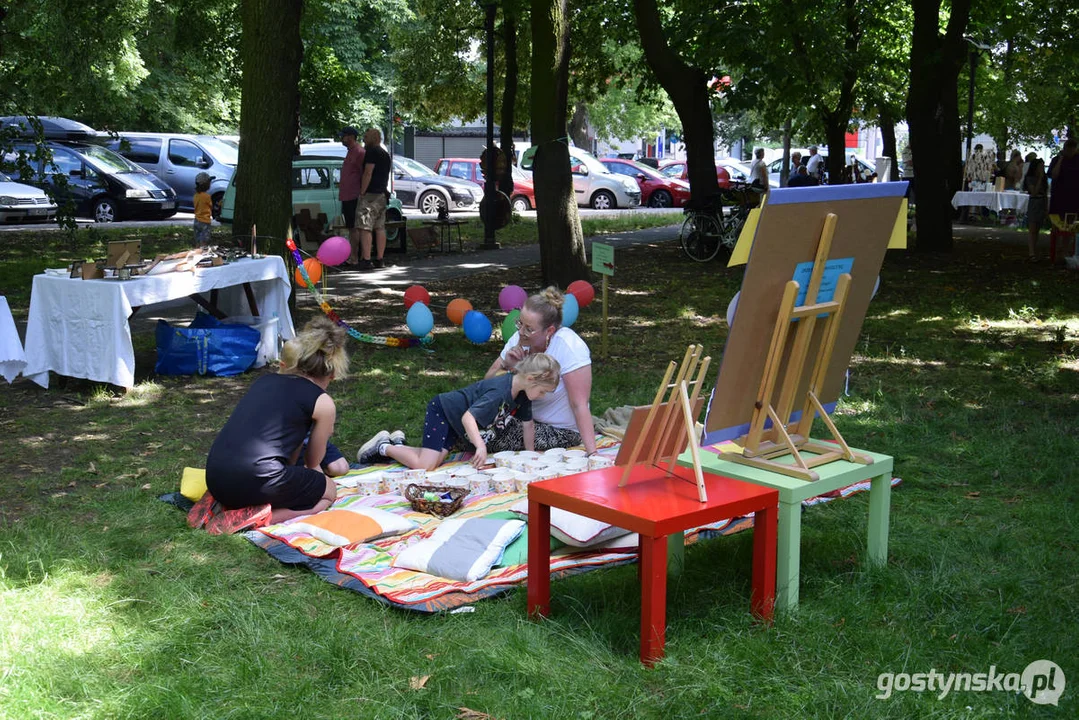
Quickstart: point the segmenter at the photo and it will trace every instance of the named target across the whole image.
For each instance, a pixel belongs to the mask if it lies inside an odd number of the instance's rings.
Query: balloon
[[[312,283],[318,283],[322,276],[322,265],[317,258],[309,258],[303,261],[303,265]],[[307,287],[299,268],[296,269],[294,274],[297,284],[301,287]]]
[[[466,314],[463,323],[464,332],[467,338],[472,342],[476,344],[481,344],[486,342],[491,337],[492,331],[492,326],[488,318],[482,313],[473,309]]]
[[[592,285],[584,280],[577,280],[570,283],[567,289],[567,293],[573,295],[578,301],[579,308],[587,307],[593,300],[595,296],[595,291]]]
[[[316,254],[319,261],[328,266],[336,266],[342,263],[348,259],[351,253],[351,247],[349,242],[346,238],[339,236],[335,236],[326,239],[320,246]]]
[[[500,291],[498,299],[501,309],[505,312],[522,307],[527,299],[527,294],[525,290],[519,286],[515,285],[507,285]]]
[[[734,295],[729,303],[726,313],[726,318],[729,328],[732,326],[740,294],[740,290]]]
[[[419,337],[423,337],[430,333],[434,325],[434,320],[433,315],[429,308],[424,304],[416,302],[409,309],[406,316],[406,322],[413,335]]]
[[[467,313],[473,309],[472,303],[462,298],[456,298],[449,303],[446,311],[448,319],[455,325],[459,326],[463,323],[464,317]]]
[[[416,303],[420,303],[428,306],[430,302],[430,296],[428,292],[423,286],[417,285],[412,285],[404,292],[404,302],[406,309],[410,308]]]
[[[514,309],[506,317],[501,326],[502,340],[507,343],[517,330],[516,323],[520,315],[520,310]]]
[[[562,325],[566,327],[571,327],[578,317],[579,313],[579,307],[577,299],[574,295],[570,294],[564,297],[564,301],[562,309]]]

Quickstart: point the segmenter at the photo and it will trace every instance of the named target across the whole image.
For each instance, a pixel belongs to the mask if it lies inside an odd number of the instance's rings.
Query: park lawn
[[[635,566],[625,566],[554,582],[551,620],[526,621],[524,590],[475,604],[474,613],[428,616],[390,609],[277,562],[240,537],[213,537],[186,529],[183,515],[155,498],[177,488],[183,466],[201,466],[213,436],[256,373],[230,379],[154,377],[152,333],[137,334],[138,386],[127,397],[79,380],[46,392],[24,381],[0,390],[0,469],[5,479],[0,511],[0,718],[147,718],[296,717],[306,718],[935,717],[1076,717],[1079,676],[1075,457],[1079,457],[1079,324],[1075,276],[1045,265],[1028,265],[1022,244],[986,234],[960,238],[953,256],[932,258],[890,250],[853,362],[849,396],[840,402],[836,420],[851,445],[893,455],[902,484],[893,494],[888,566],[865,565],[866,494],[808,509],[803,519],[801,607],[764,628],[749,616],[751,533],[702,542],[687,549],[685,572],[668,587],[667,658],[651,671],[637,663],[639,596]],[[673,242],[619,250],[611,292],[609,357],[600,357],[600,305],[586,307],[575,327],[591,344],[594,360],[593,410],[649,402],[666,363],[696,341],[718,360],[726,336],[725,310],[740,281],[740,270],[687,262]],[[330,386],[340,412],[335,438],[349,454],[377,429],[401,427],[416,438],[430,395],[477,379],[492,361],[498,342],[476,348],[445,320],[442,308],[462,296],[500,322],[496,294],[507,283],[538,289],[538,268],[532,267],[429,285],[436,321],[434,353],[351,344],[353,377]],[[880,673],[1018,673],[1039,658],[1054,661],[1071,681],[1057,709],[1009,692],[895,693],[877,700]],[[365,333],[406,333],[399,293],[385,292],[333,304],[342,316]],[[318,310],[306,296],[298,303],[297,325]]]

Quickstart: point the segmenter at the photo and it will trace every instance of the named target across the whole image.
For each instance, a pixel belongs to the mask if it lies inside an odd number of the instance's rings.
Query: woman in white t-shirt
[[[596,451],[595,432],[589,403],[592,383],[591,361],[589,347],[573,330],[561,324],[564,296],[556,287],[550,287],[527,299],[516,322],[518,330],[508,341],[485,375],[488,379],[501,372],[512,372],[517,363],[530,353],[546,353],[558,361],[561,368],[560,382],[556,390],[533,402],[532,410],[535,427],[535,450],[583,444],[589,455]],[[503,426],[492,428],[485,440],[489,452],[524,449],[523,435],[520,423],[511,418]]]

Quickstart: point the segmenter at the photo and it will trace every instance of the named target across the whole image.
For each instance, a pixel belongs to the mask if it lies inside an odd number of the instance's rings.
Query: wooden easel
[[[664,461],[668,461],[667,474],[672,475],[680,452],[676,443],[673,451],[667,452],[663,449],[672,447],[671,441],[674,436],[685,433],[691,453],[695,479],[700,502],[708,502],[699,455],[699,443],[695,427],[695,418],[692,409],[697,403],[704,378],[711,361],[710,357],[701,358],[703,347],[699,345],[690,345],[687,349],[680,368],[672,383],[678,363],[671,361],[661,382],[637,440],[633,445],[618,486],[624,488],[635,465],[639,462],[657,466]],[[681,412],[676,411],[676,405],[681,407]],[[696,372],[692,380],[687,380]]]
[[[839,432],[819,399],[841,322],[851,280],[849,272],[839,276],[833,299],[825,302],[817,302],[837,220],[835,213],[829,213],[825,219],[803,305],[795,306],[800,285],[794,279],[786,283],[748,433],[735,441],[744,447],[743,452],[725,452],[720,455],[724,459],[811,481],[820,478],[811,468],[839,460],[872,464],[872,457],[853,453]],[[806,381],[804,373],[813,335],[818,322],[824,326],[797,421],[791,419],[797,393]],[[818,412],[831,433],[835,444],[823,444],[809,438],[814,418]],[[789,456],[793,457],[793,464],[778,462],[775,458]],[[797,328],[791,341],[790,331],[796,319]],[[778,385],[779,391],[777,404],[771,404]],[[803,452],[815,453],[813,457],[805,458]],[[770,418],[772,426],[766,430],[765,424]],[[783,358],[790,350],[783,368]]]

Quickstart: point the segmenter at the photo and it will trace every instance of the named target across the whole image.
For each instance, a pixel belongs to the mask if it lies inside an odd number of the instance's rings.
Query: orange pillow
[[[396,514],[375,508],[339,508],[320,512],[289,524],[290,529],[306,531],[321,542],[338,547],[370,541],[382,537],[404,533],[417,527],[414,522]]]

